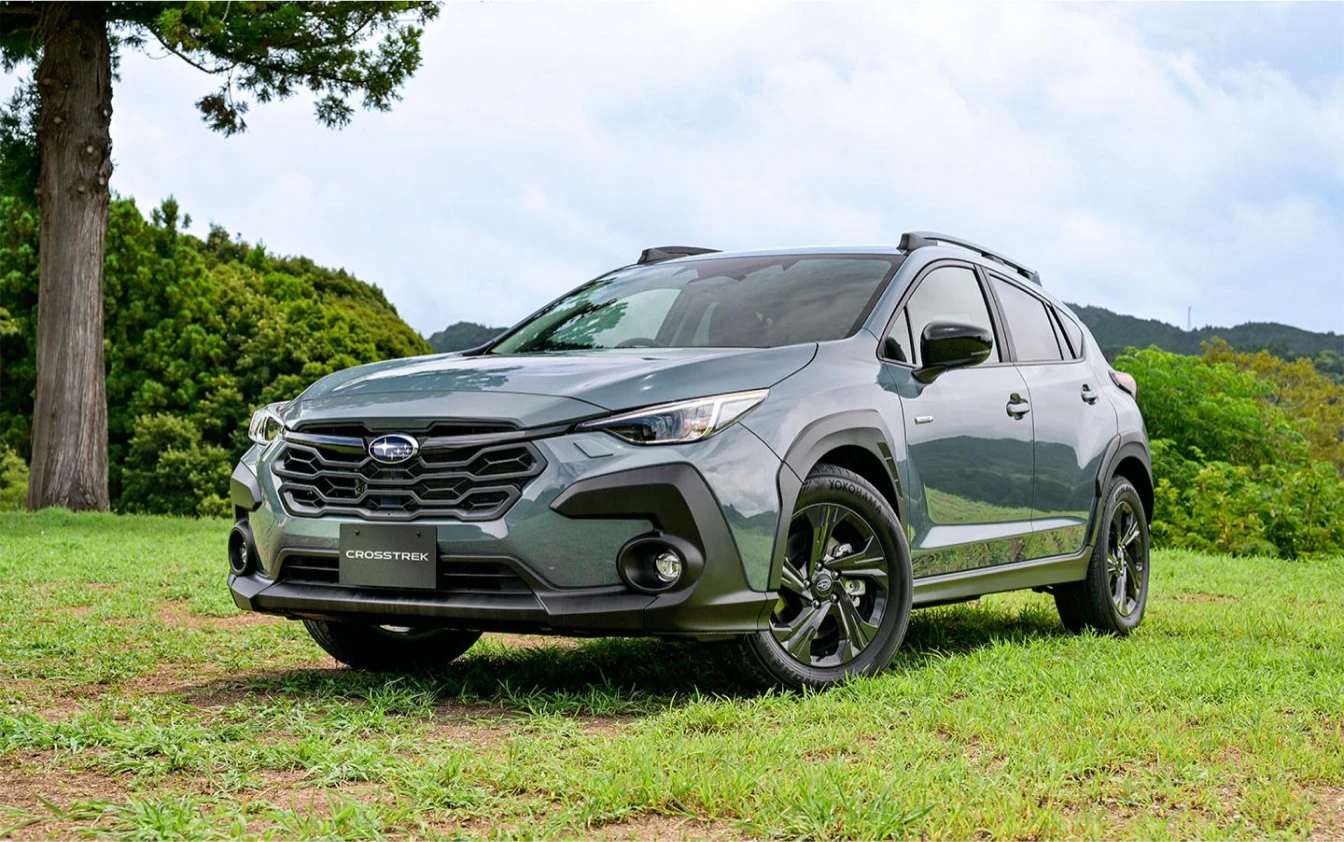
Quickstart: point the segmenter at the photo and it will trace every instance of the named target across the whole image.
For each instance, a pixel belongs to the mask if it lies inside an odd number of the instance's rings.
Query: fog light
[[[254,547],[250,530],[245,521],[238,521],[230,532],[228,543],[228,561],[230,569],[235,575],[243,576],[252,572],[256,562]]]
[[[681,556],[673,550],[668,549],[659,553],[654,560],[655,571],[659,579],[666,583],[673,583],[681,576],[683,569],[683,562]]]

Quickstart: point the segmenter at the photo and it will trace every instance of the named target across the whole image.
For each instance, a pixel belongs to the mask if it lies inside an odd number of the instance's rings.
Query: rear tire
[[[335,659],[355,669],[398,673],[428,671],[445,666],[466,652],[481,636],[480,632],[439,629],[416,629],[310,619],[304,619],[303,624],[317,644]]]
[[[1089,628],[1102,633],[1125,637],[1142,622],[1149,590],[1150,548],[1148,525],[1142,501],[1133,485],[1126,478],[1118,476],[1111,480],[1101,511],[1102,521],[1085,580],[1054,587],[1054,598],[1063,626],[1076,633]]]
[[[853,676],[877,673],[887,667],[906,634],[912,603],[912,572],[908,543],[892,507],[866,479],[845,468],[822,463],[813,469],[802,486],[791,520],[778,602],[769,622],[771,627],[722,645],[730,670],[751,684],[796,689],[826,687]]]

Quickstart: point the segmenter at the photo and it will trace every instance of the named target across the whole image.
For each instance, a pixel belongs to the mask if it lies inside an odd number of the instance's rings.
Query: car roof
[[[929,262],[938,259],[956,259],[974,263],[984,268],[1015,279],[1022,278],[1022,272],[1015,266],[960,245],[939,243],[912,250],[905,249],[898,245],[806,246],[796,246],[726,251],[710,251],[705,253],[680,256],[657,261],[659,263],[688,263],[721,259],[785,256],[862,256],[907,258],[916,252],[929,258]],[[1032,273],[1032,286],[1038,292],[1045,292],[1038,276]]]

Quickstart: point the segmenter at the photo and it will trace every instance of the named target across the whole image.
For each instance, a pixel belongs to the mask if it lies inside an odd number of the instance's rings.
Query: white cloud
[[[425,65],[392,114],[358,114],[354,126],[337,134],[315,127],[307,101],[256,107],[247,136],[224,140],[199,125],[189,105],[211,82],[172,62],[127,57],[115,101],[115,186],[147,205],[172,192],[188,210],[283,252],[303,253],[381,284],[411,324],[428,333],[458,319],[507,322],[649,245],[680,241],[726,247],[894,241],[903,230],[933,227],[991,244],[1041,269],[1047,285],[1065,298],[1180,322],[1191,304],[1199,321],[1283,320],[1318,329],[1344,330],[1344,281],[1337,258],[1319,256],[1344,240],[1344,68],[1328,84],[1300,85],[1287,71],[1256,60],[1208,62],[1198,46],[1156,46],[1140,23],[1147,11],[1101,6],[840,5],[754,6],[722,3],[710,6],[449,4],[427,34]],[[1218,7],[1207,14],[1209,27],[1252,26],[1256,19]]]

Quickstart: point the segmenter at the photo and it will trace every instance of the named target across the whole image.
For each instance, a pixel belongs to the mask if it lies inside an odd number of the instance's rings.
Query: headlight
[[[649,445],[686,443],[707,438],[731,425],[766,398],[769,390],[757,390],[709,397],[651,407],[582,424],[579,428],[602,430],[632,443]]]
[[[271,442],[285,430],[283,422],[279,417],[279,413],[287,404],[282,402],[268,405],[257,410],[254,414],[249,425],[249,439],[258,444],[265,445]]]

